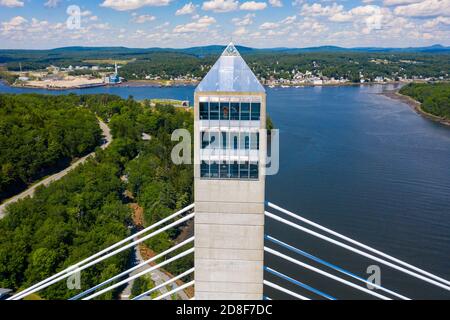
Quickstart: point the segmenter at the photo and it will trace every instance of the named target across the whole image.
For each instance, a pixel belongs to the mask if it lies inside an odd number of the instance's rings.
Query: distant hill
[[[88,47],[78,46],[66,47],[44,50],[30,50],[0,49],[0,55],[17,53],[26,54],[61,54],[70,54],[68,55],[79,54],[84,55],[90,53],[106,53],[118,55],[136,55],[157,52],[173,52],[189,54],[198,56],[213,55],[219,54],[224,50],[225,46],[219,45],[210,45],[208,46],[202,46],[178,49],[174,48],[163,48],[159,47],[145,48],[109,47]],[[422,47],[409,47],[405,48],[383,47],[361,47],[347,48],[336,46],[324,46],[300,48],[287,48],[283,47],[273,48],[254,48],[242,46],[236,46],[239,51],[243,54],[256,53],[268,53],[272,52],[285,53],[320,52],[382,52],[439,53],[450,53],[450,47],[437,44],[432,46]]]

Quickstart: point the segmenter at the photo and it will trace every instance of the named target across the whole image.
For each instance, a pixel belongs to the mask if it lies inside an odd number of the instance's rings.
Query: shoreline
[[[401,94],[398,89],[391,91],[386,91],[379,94],[383,95],[394,100],[400,101],[406,104],[412,108],[416,113],[425,118],[433,121],[448,127],[450,127],[450,120],[439,117],[429,113],[423,110],[421,106],[421,103],[414,99],[408,96]]]
[[[66,87],[45,87],[26,85],[18,85],[10,84],[5,81],[1,81],[2,84],[8,87],[14,88],[35,89],[39,90],[60,91],[77,90],[88,89],[98,87],[151,87],[168,88],[177,87],[194,86],[198,84],[198,82],[189,81],[177,82],[171,82],[173,83],[149,80],[133,80],[113,85],[107,84],[101,84]],[[395,81],[397,82],[392,82],[376,83],[372,82],[362,83],[351,83],[353,82],[342,83],[322,84],[318,85],[312,84],[290,85],[263,85],[264,87],[272,89],[283,89],[317,87],[335,87],[358,86],[365,86],[380,85],[384,86],[389,85],[395,85],[406,84],[406,82]]]

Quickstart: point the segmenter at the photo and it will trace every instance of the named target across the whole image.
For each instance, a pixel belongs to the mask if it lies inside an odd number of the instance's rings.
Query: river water
[[[419,116],[407,105],[378,94],[393,87],[367,86],[282,88],[267,89],[268,111],[276,127],[280,129],[280,169],[278,174],[267,178],[266,199],[314,221],[443,277],[450,279],[450,129]],[[412,298],[450,298],[449,294],[382,265],[296,231],[267,219],[266,233],[364,277],[368,277],[367,266],[381,267],[381,284]],[[154,87],[103,87],[66,91],[48,91],[7,87],[0,83],[0,91],[13,93],[36,92],[56,94],[75,93],[108,93],[137,99],[152,98],[170,98],[193,101],[193,87],[158,88]],[[356,294],[342,285],[266,254],[265,263],[273,268],[338,298],[371,298],[366,294]],[[266,278],[312,298],[319,297],[266,273]],[[265,293],[272,298],[288,298],[268,288]],[[332,270],[290,253],[295,258],[326,270]],[[279,250],[279,246],[268,243],[270,247]]]

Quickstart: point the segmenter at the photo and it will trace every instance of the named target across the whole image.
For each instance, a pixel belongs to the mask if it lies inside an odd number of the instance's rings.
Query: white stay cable
[[[264,251],[268,252],[274,255],[284,259],[302,267],[308,269],[312,271],[320,274],[334,280],[347,285],[361,291],[384,300],[393,300],[383,295],[379,294],[364,287],[355,284],[351,282],[338,277],[322,270],[292,258],[267,247],[264,247]]]
[[[165,282],[133,298],[132,300],[139,300],[144,297],[149,295],[153,292],[162,288],[184,277],[193,272],[194,272],[195,268],[191,268],[183,273],[173,278],[172,278]]]
[[[89,300],[107,292],[111,290],[129,282],[144,275],[162,267],[172,262],[189,254],[194,252],[194,248],[191,248],[159,264],[154,266],[128,278],[121,281],[113,285],[95,293],[83,299],[84,300]]]
[[[120,241],[108,247],[85,259],[65,269],[50,277],[45,279],[26,289],[14,295],[6,300],[15,300],[15,298],[28,292],[62,275],[77,268],[82,265],[92,260],[113,249],[153,229],[178,216],[183,213],[193,208],[194,208],[194,203],[190,205],[163,219],[148,227]]]
[[[142,262],[139,264],[105,281],[69,299],[70,300],[77,300],[105,285],[133,272],[133,271],[145,266],[154,261],[176,250],[193,241],[194,241],[194,237],[192,237],[178,244],[159,254],[154,256],[147,260]]]
[[[24,293],[20,292],[13,300],[18,300],[30,294],[41,290],[61,280],[69,277],[70,275],[81,272],[81,271],[106,259],[116,254],[136,245],[165,231],[190,219],[194,217],[195,213],[192,213],[176,221],[141,238],[112,252],[78,268],[68,272],[64,274],[59,277],[31,290],[27,291]]]
[[[450,281],[447,280],[433,274],[417,267],[378,250],[346,236],[327,228],[322,226],[307,219],[287,210],[280,207],[272,203],[268,202],[267,205],[289,216],[308,224],[328,233],[340,238],[360,247],[377,254],[383,257],[391,260],[399,264],[409,268],[417,272],[450,286]]]
[[[369,258],[386,265],[392,268],[405,273],[422,280],[435,285],[444,289],[450,292],[450,287],[445,285],[441,283],[409,270],[394,264],[390,262],[375,256],[352,247],[339,241],[333,239],[311,230],[279,217],[269,212],[265,212],[265,215],[273,219],[293,227],[297,229],[336,245],[368,258]]]
[[[162,295],[157,297],[154,299],[152,300],[161,300],[179,291],[183,290],[188,287],[195,284],[195,280],[190,281],[190,282],[176,288]]]
[[[284,288],[280,286],[266,280],[264,280],[263,283],[264,284],[268,286],[283,292],[298,299],[303,300],[312,300],[304,296],[298,294],[294,292]]]

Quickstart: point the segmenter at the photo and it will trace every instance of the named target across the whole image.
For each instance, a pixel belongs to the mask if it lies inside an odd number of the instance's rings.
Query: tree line
[[[66,99],[71,100],[93,117],[98,116],[108,123],[114,138],[112,143],[106,150],[96,149],[96,157],[91,158],[61,179],[45,187],[39,187],[33,197],[18,201],[7,208],[7,214],[0,222],[0,286],[17,290],[27,287],[79,261],[130,235],[131,215],[124,192],[127,188],[134,193],[140,205],[144,206],[146,223],[150,224],[184,206],[192,201],[192,166],[176,166],[170,162],[170,151],[175,142],[170,141],[172,129],[185,128],[193,130],[193,113],[166,105],[158,105],[151,109],[148,103],[136,102],[132,97],[128,99],[107,95],[67,95]],[[38,293],[40,297],[47,299],[66,299],[115,275],[129,267],[131,249],[81,272],[81,290],[69,290],[64,280]],[[147,243],[151,249],[158,252],[176,242],[181,229],[176,228]],[[192,257],[168,266],[168,270],[175,273],[193,264]],[[109,299],[117,297],[119,289],[103,295],[98,299]],[[144,131],[152,136],[151,141],[142,141],[141,136]],[[45,95],[35,98],[46,99]]]
[[[54,170],[68,165],[72,159],[82,156],[92,151],[101,142],[102,134],[95,115],[81,105],[79,98],[72,96],[58,96],[30,94],[17,95],[9,94],[0,94],[0,200],[13,194],[45,175],[54,172]]]
[[[400,90],[400,93],[409,96],[414,99],[421,103],[421,107],[424,111],[439,117],[450,119],[450,83],[446,82],[439,83],[412,83],[405,86]]]

